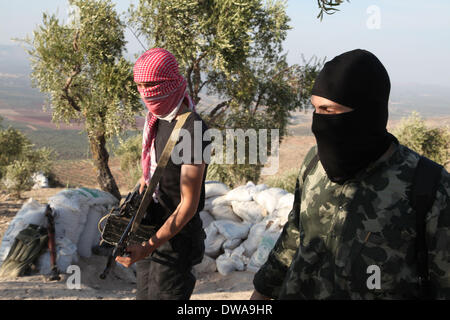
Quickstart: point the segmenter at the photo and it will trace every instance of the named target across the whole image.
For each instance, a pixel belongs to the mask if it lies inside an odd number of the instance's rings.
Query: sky
[[[290,63],[302,63],[302,53],[307,60],[314,56],[328,60],[344,52],[358,48],[369,50],[379,57],[386,67],[393,83],[404,84],[409,83],[440,86],[450,88],[450,0],[353,0],[340,6],[340,11],[331,16],[325,15],[322,21],[317,19],[318,9],[316,0],[287,0],[287,13],[291,20],[291,27],[284,45]],[[42,12],[55,13],[63,20],[67,20],[68,0],[41,0],[37,1],[27,0],[0,0],[0,45],[14,45],[10,38],[22,38],[29,34],[42,22]],[[142,47],[129,31],[127,31],[128,51],[130,57],[142,51]],[[136,3],[136,0],[113,0],[119,12],[125,12],[131,2]]]

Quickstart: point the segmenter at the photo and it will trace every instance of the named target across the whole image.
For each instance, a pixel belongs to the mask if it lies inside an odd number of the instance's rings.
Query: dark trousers
[[[199,251],[190,238],[178,235],[157,249],[151,256],[146,259],[136,263],[137,271],[137,300],[189,300],[195,287],[196,279],[192,272],[192,267],[197,261],[200,254],[202,258],[205,250]],[[197,256],[197,260],[192,258]]]

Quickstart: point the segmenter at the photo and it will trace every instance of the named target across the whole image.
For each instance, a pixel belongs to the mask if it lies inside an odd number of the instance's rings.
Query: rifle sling
[[[145,193],[138,210],[134,221],[131,230],[132,233],[138,229],[141,222],[152,199],[152,197],[163,173],[174,148],[178,140],[180,134],[180,130],[183,126],[189,116],[192,112],[187,112],[179,116],[176,124],[167,142],[163,152],[158,162],[157,167],[154,173],[151,178],[150,183]]]

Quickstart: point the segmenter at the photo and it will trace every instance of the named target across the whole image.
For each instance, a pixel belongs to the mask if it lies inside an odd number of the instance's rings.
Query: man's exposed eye
[[[159,81],[157,82],[152,82],[146,83],[146,86],[149,87],[153,87],[158,85],[162,83],[164,81]]]
[[[318,108],[324,113],[334,113],[334,109],[332,109],[326,106],[322,106]]]
[[[150,88],[161,84],[162,83],[164,82],[162,81],[158,81],[156,82],[139,83],[138,85],[138,88]]]

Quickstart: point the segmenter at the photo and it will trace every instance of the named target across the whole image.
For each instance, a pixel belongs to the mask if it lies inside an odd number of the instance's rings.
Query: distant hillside
[[[409,115],[413,110],[419,112],[424,118],[444,116],[450,116],[450,88],[446,87],[414,84],[403,84],[393,85],[392,88],[390,102],[390,115],[391,119],[397,119]]]
[[[45,96],[36,89],[32,89],[29,77],[30,69],[27,55],[23,48],[16,46],[10,46],[0,45],[0,114],[4,119],[4,125],[10,125],[21,130],[39,147],[48,146],[55,148],[58,152],[60,159],[83,159],[89,156],[89,149],[85,133],[80,134],[83,128],[81,124],[63,125],[58,129],[51,122],[51,112],[43,112]],[[403,117],[409,116],[413,110],[417,111],[433,125],[444,125],[450,123],[450,88],[412,84],[400,85],[392,84],[390,107],[390,126],[394,125]],[[290,134],[297,136],[311,136],[310,125],[311,112],[307,114],[296,112],[291,119]],[[201,111],[214,106],[219,102],[218,98],[213,96],[204,96],[197,109]],[[142,127],[144,119],[138,119],[138,128]],[[133,134],[129,132],[126,136]]]

